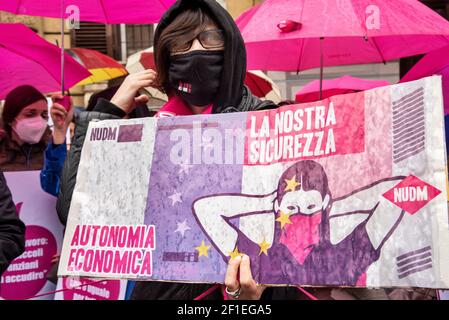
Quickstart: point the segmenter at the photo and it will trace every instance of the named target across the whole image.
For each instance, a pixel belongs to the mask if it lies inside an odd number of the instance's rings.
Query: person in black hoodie
[[[61,189],[58,199],[57,209],[61,222],[66,224],[82,148],[88,125],[91,120],[119,119],[132,116],[132,112],[136,105],[146,101],[146,95],[136,96],[140,89],[149,86],[154,86],[164,91],[169,97],[168,103],[162,107],[159,116],[168,116],[207,113],[222,113],[251,111],[278,108],[275,104],[269,101],[259,101],[244,84],[246,69],[246,52],[241,34],[230,14],[214,0],[178,0],[163,16],[155,32],[154,45],[156,71],[148,70],[128,76],[110,101],[100,98],[94,109],[80,114],[77,120],[74,140],[63,169]],[[235,258],[229,265],[225,281],[229,293],[239,290],[240,299],[293,299],[304,298],[297,288],[289,287],[265,288],[256,284],[251,275],[249,261],[245,258]],[[155,282],[136,282],[131,299],[183,299],[192,300],[211,288],[211,284],[198,284]],[[214,290],[204,299],[223,299],[224,290]],[[230,293],[229,298],[234,298]]]
[[[163,16],[155,32],[154,45],[156,71],[148,70],[128,76],[109,102],[101,97],[92,111],[81,113],[77,120],[74,140],[63,169],[61,188],[57,205],[58,214],[62,223],[66,224],[82,148],[89,122],[95,120],[117,119],[146,116],[133,112],[136,106],[147,101],[147,96],[137,94],[144,87],[153,86],[164,91],[169,97],[168,103],[163,106],[158,116],[169,116],[212,113],[242,112],[277,108],[278,106],[269,101],[259,101],[244,84],[246,69],[246,52],[241,34],[230,14],[214,0],[178,0]],[[131,299],[155,299],[192,300],[206,292],[204,299],[223,299],[226,294],[228,298],[253,299],[269,300],[284,299],[310,299],[295,287],[272,287],[268,288],[258,285],[251,276],[249,259],[237,257],[229,263],[224,287],[231,294],[227,294],[225,290],[208,290],[215,286],[207,284],[156,282],[136,282]],[[309,288],[308,291],[320,299],[330,299],[332,289],[317,289]]]
[[[12,260],[13,260],[24,252],[25,248],[25,226],[18,216],[16,210],[16,208],[12,200],[11,194],[6,182],[3,172],[0,171],[0,275],[7,269]]]

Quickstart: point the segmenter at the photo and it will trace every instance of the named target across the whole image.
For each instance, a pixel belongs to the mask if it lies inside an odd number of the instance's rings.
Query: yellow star
[[[259,256],[260,255],[263,253],[266,255],[268,255],[268,251],[267,253],[268,248],[272,245],[271,244],[266,242],[265,239],[260,243],[258,244],[260,248]]]
[[[296,187],[300,185],[301,184],[296,181],[296,174],[292,179],[288,180],[289,179],[285,179],[285,182],[287,185],[284,191],[295,191]]]
[[[237,257],[237,256],[241,256],[243,255],[242,253],[238,251],[238,247],[236,246],[233,252],[229,252],[230,257],[230,261],[231,260]]]
[[[199,252],[199,257],[204,256],[208,257],[208,251],[210,247],[211,246],[206,246],[204,242],[204,240],[203,240],[200,246],[194,248]]]
[[[284,213],[285,212],[279,211],[279,217],[275,220],[281,223],[281,229],[283,229],[286,223],[287,224],[292,224],[292,223],[289,218],[289,215]]]

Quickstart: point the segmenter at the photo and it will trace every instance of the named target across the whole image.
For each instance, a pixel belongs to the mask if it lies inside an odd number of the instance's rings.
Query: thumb
[[[134,99],[136,103],[147,103],[149,100],[148,96],[147,96],[143,94]]]

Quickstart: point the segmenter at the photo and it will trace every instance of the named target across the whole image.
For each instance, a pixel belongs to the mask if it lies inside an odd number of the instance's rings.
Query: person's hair
[[[198,35],[200,33],[205,30],[208,25],[217,24],[205,10],[204,8],[196,7],[192,7],[187,10],[181,12],[161,33],[157,43],[154,48],[154,56],[156,68],[158,75],[156,82],[157,88],[167,94],[171,94],[171,89],[169,83],[169,71],[171,55],[169,50],[178,42],[188,42],[194,40]]]
[[[117,91],[119,87],[120,86],[115,86],[99,91],[98,91],[91,95],[88,102],[86,109],[86,111],[93,111],[94,108],[98,102],[99,99],[102,98],[107,100],[110,101]]]
[[[2,116],[2,120],[4,128],[7,134],[11,137],[11,124],[18,115],[24,109],[28,106],[38,101],[42,100],[46,102],[45,96],[35,88],[29,85],[23,85],[18,87],[17,87],[8,93],[5,100]]]
[[[280,203],[283,197],[286,193],[285,189],[287,185],[286,180],[289,180],[296,176],[296,181],[301,183],[301,186],[304,191],[314,190],[319,191],[323,199],[326,195],[330,196],[330,192],[328,184],[328,179],[323,167],[318,163],[314,161],[310,160],[306,160],[297,162],[286,170],[282,175],[279,181],[277,192],[277,198]]]
[[[327,175],[323,167],[317,162],[310,160],[305,160],[297,162],[285,171],[280,178],[277,190],[277,199],[278,203],[281,203],[283,196],[287,193],[285,191],[287,184],[285,180],[289,180],[296,176],[296,181],[301,183],[301,186],[304,191],[314,190],[319,191],[323,199],[328,195],[332,199],[331,193],[329,188]],[[322,222],[320,226],[320,241],[328,241],[330,236],[329,231],[329,207],[323,209]]]
[[[293,100],[284,100],[278,103],[279,108],[280,107],[282,106],[291,105],[297,104],[300,103]]]

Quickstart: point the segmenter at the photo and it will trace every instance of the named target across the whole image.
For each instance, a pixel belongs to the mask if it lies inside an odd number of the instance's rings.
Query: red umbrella
[[[72,48],[66,50],[72,57],[89,70],[92,75],[81,82],[77,85],[83,85],[105,81],[117,78],[128,74],[126,70],[123,65],[118,62],[110,57],[98,51],[82,48]]]
[[[252,93],[256,96],[262,99],[270,100],[276,103],[278,103],[282,100],[279,88],[277,86],[264,72],[256,70],[250,70],[252,71],[247,71],[245,81],[245,85],[248,86]]]

